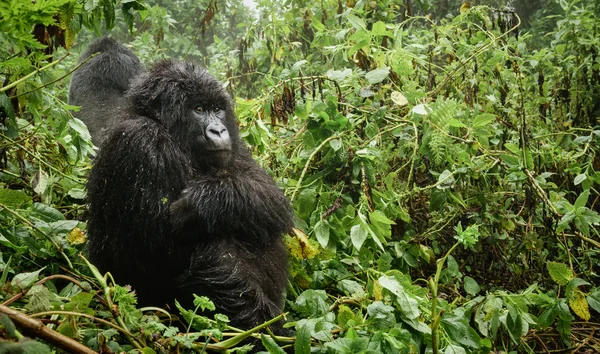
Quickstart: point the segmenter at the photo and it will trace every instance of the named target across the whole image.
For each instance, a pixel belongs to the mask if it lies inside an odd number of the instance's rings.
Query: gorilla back
[[[123,97],[125,92],[129,87],[131,80],[143,71],[140,61],[133,52],[112,38],[103,37],[91,44],[79,59],[79,64],[95,53],[99,53],[90,59],[72,74],[69,92],[69,105],[81,106],[80,111],[74,114],[86,124],[95,144],[100,145],[106,129],[113,125],[118,117],[118,111],[123,103]]]
[[[138,294],[140,304],[160,306],[172,304],[174,298],[191,308],[192,293],[208,296],[214,301],[218,311],[227,314],[235,326],[249,328],[280,314],[283,303],[283,293],[287,280],[287,253],[281,236],[293,228],[291,205],[269,175],[252,158],[240,138],[231,101],[221,84],[204,70],[189,63],[174,61],[162,61],[136,79],[125,97],[126,107],[115,112],[115,120],[120,121],[108,133],[95,160],[88,183],[89,220],[88,227],[89,239],[88,250],[91,260],[103,271],[110,271],[118,282],[132,285]]]

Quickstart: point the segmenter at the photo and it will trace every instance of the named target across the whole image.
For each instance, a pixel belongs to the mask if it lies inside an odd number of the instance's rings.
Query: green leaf
[[[444,170],[440,175],[438,178],[438,181],[435,187],[441,190],[444,190],[453,186],[455,182],[455,179],[452,173],[448,170]]]
[[[84,10],[87,12],[89,12],[97,7],[100,1],[101,0],[85,0],[84,5]]]
[[[521,164],[519,159],[517,156],[505,154],[501,154],[501,158],[504,163],[510,168],[519,168]]]
[[[531,170],[535,169],[534,168],[533,157],[530,149],[526,148],[525,151],[526,167]]]
[[[520,155],[521,151],[518,145],[513,143],[506,143],[504,147],[512,153],[516,155]]]
[[[3,342],[0,349],[2,353],[16,353],[39,354],[49,354],[54,353],[48,346],[42,343],[27,338],[23,338],[20,342]]]
[[[585,207],[587,203],[590,193],[589,189],[584,191],[579,195],[574,204],[574,207],[577,209]]]
[[[448,124],[451,128],[452,127],[458,128],[465,127],[467,126],[460,121],[455,118],[451,118],[452,119],[449,119]]]
[[[464,288],[466,292],[472,295],[476,295],[481,289],[477,282],[472,278],[468,276],[464,276]]]
[[[199,331],[204,330],[202,329],[210,328],[211,324],[211,320],[205,316],[198,315],[194,310],[190,310],[183,308],[177,300],[175,300],[175,305],[181,315],[185,321],[189,324],[195,329]],[[186,340],[183,337],[182,340]]]
[[[358,316],[353,312],[351,308],[343,304],[338,306],[337,319],[337,323],[340,328],[348,329],[348,333],[345,338],[349,338],[350,332],[354,332],[352,326],[362,323],[362,318]]]
[[[29,301],[25,306],[29,313],[35,313],[52,310],[53,306],[51,301],[54,297],[52,293],[43,285],[34,285],[28,290],[27,294]]]
[[[385,79],[386,79],[389,74],[390,70],[390,67],[382,67],[384,68],[379,68],[371,71],[366,74],[365,77],[370,84],[376,84],[381,82]]]
[[[546,264],[550,275],[553,280],[559,285],[563,286],[567,285],[570,280],[574,278],[574,274],[568,266],[562,263],[548,261]]]
[[[483,113],[478,115],[473,119],[472,127],[475,128],[479,128],[484,127],[493,122],[496,120],[496,116],[493,114],[487,113]]]
[[[0,189],[0,203],[7,206],[11,208],[16,208],[21,207],[25,204],[31,202],[32,198],[23,191],[22,190],[4,189]]]
[[[600,288],[595,288],[589,295],[588,293],[587,299],[589,306],[596,311],[600,313]]]
[[[305,220],[309,220],[311,214],[315,208],[316,194],[316,190],[313,188],[306,188],[299,193],[297,198],[294,202],[294,208],[299,218]]]
[[[317,17],[312,17],[311,23],[314,28],[319,32],[322,32],[327,29],[326,28],[320,21]]]
[[[327,75],[329,79],[334,80],[339,82],[344,80],[346,78],[352,74],[352,70],[350,69],[346,69],[342,70],[331,70],[327,71]]]
[[[375,301],[367,306],[367,312],[370,320],[375,328],[385,330],[393,327],[396,323],[396,319],[394,313],[394,307],[387,305],[380,301]]]
[[[64,309],[68,311],[87,312],[86,310],[89,310],[89,305],[94,295],[90,293],[81,292],[71,297],[68,303],[64,305]]]
[[[359,223],[359,224],[352,226],[350,233],[352,243],[354,247],[358,250],[360,250],[367,237],[367,231],[364,227],[362,223]]]
[[[62,220],[66,220],[65,219],[64,215],[59,211],[55,209],[48,205],[41,203],[35,203],[32,207],[32,215],[41,220],[47,222],[53,222]]]
[[[194,306],[199,307],[201,311],[209,310],[210,311],[214,311],[217,309],[216,308],[214,304],[208,297],[204,296],[199,296],[195,294],[193,294],[194,298],[193,302]]]
[[[521,336],[527,333],[527,328],[526,324],[523,320],[521,313],[512,306],[508,304],[506,304],[508,311],[509,309],[506,319],[505,326],[509,333],[510,337],[515,344],[519,344]]]
[[[375,227],[371,227],[371,225],[364,214],[360,213],[358,214],[361,224],[362,228],[367,232],[367,235],[370,235],[373,240],[379,247],[383,251],[385,250],[384,245],[386,242],[386,238],[385,240],[386,235],[391,235],[391,228],[387,225],[382,226],[380,225],[376,225],[380,228]]]
[[[330,228],[329,224],[327,220],[321,220],[314,226],[314,230],[317,241],[318,241],[322,248],[326,248],[329,242],[330,232]]]
[[[388,36],[392,38],[393,34],[387,30],[385,22],[379,21],[374,24],[373,24],[371,32],[373,36]]]
[[[327,304],[328,298],[327,293],[323,290],[317,290],[309,289],[300,294],[292,305],[292,308],[302,316],[305,317],[319,317],[325,315],[329,310],[329,305]]]
[[[360,18],[350,13],[347,13],[346,16],[351,25],[358,31],[362,30],[366,30],[366,25],[364,21]]]
[[[558,314],[559,310],[558,306],[553,305],[544,311],[538,318],[538,324],[543,328],[541,329],[547,328],[553,325],[556,318]]]
[[[381,276],[378,280],[381,286],[389,291],[396,296],[397,301],[400,309],[404,316],[405,316],[409,319],[416,319],[420,314],[418,302],[414,295],[409,292],[405,290],[404,286],[396,279],[394,277],[386,276]]]
[[[21,273],[14,276],[12,282],[11,280],[11,285],[20,289],[28,289],[38,279],[40,273],[45,267],[43,268],[33,272]]]
[[[357,298],[363,298],[366,292],[362,285],[355,281],[350,279],[343,279],[337,283],[337,288],[344,293],[349,296]]]
[[[71,338],[77,338],[78,334],[77,330],[71,321],[64,321],[58,326],[56,330],[61,334]]]
[[[311,340],[310,331],[309,326],[303,325],[297,330],[296,334],[296,338],[294,344],[294,354],[310,354],[311,352],[310,348]]]
[[[463,347],[451,344],[446,347],[444,351],[444,354],[467,354],[466,350]]]
[[[334,139],[329,142],[329,143],[332,148],[334,151],[338,151],[342,146],[342,141],[339,139]]]
[[[263,334],[261,334],[261,341],[263,345],[268,351],[271,354],[286,354],[284,350],[280,347],[275,342],[270,336],[267,336]]]
[[[81,188],[73,188],[68,191],[68,195],[73,198],[82,200],[86,198],[87,194],[85,190]]]
[[[69,125],[82,139],[87,140],[91,140],[91,136],[87,127],[82,121],[76,118],[75,118],[67,120]]]
[[[578,185],[582,182],[587,178],[587,175],[584,173],[577,175],[574,180],[574,185]]]
[[[431,191],[430,200],[430,206],[429,204],[430,211],[437,211],[441,209],[444,205],[447,200],[447,195],[445,191],[438,189],[434,189]]]
[[[343,338],[339,338],[331,342],[325,343],[325,346],[335,351],[335,353],[344,354],[351,354],[362,353],[366,351],[368,347],[369,339],[367,338],[361,337],[355,339]]]
[[[372,224],[373,223],[374,223],[386,225],[395,225],[396,223],[388,218],[387,217],[383,212],[379,210],[376,210],[370,213],[369,214],[369,218]]]

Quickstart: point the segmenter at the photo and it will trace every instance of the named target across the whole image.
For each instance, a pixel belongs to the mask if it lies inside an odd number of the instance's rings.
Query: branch
[[[34,76],[48,69],[57,64],[68,56],[71,53],[68,53],[68,54],[61,58],[39,69],[37,69],[29,74],[16,81],[15,81],[10,84],[0,88],[0,93],[2,93],[12,88]]]
[[[42,339],[53,345],[62,349],[69,353],[97,354],[95,351],[72,339],[57,332],[52,330],[46,326],[40,321],[32,318],[22,313],[0,304],[0,313],[6,314],[15,324],[18,327],[31,336]]]

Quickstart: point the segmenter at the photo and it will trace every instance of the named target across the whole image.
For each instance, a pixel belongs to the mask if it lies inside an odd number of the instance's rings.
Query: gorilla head
[[[153,119],[164,127],[178,142],[184,152],[190,156],[193,167],[201,169],[221,167],[232,161],[232,155],[240,149],[240,140],[230,97],[219,82],[212,77],[207,71],[190,63],[175,61],[162,61],[154,66],[151,70],[141,75],[133,82],[128,95],[131,105],[129,109],[135,114]]]
[[[144,71],[136,55],[130,50],[114,39],[107,37],[103,37],[90,45],[82,54],[78,62],[88,61],[73,73],[70,84],[68,101],[70,105],[81,106],[81,110],[73,115],[82,120],[87,126],[95,144],[100,145],[110,127],[116,124],[123,118],[120,113],[123,104],[124,94],[129,87],[132,80]]]

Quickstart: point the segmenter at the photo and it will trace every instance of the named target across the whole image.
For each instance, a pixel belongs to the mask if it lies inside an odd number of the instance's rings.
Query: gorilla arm
[[[204,238],[200,241],[196,239],[197,246],[191,258],[190,268],[178,280],[178,299],[186,306],[191,306],[191,293],[208,296],[214,301],[218,312],[229,315],[233,325],[242,328],[251,328],[280,314],[283,306],[283,294],[287,281],[287,251],[281,235],[289,232],[293,225],[292,210],[289,202],[275,184],[270,176],[249,157],[244,157],[230,165],[236,167],[222,170],[211,175],[200,175],[183,191],[182,195],[171,207],[172,223],[182,226],[178,231],[186,235],[177,238]],[[198,230],[207,230],[205,234],[198,234]]]
[[[196,225],[197,229],[208,231],[206,235],[197,235],[193,237],[206,237],[211,240],[227,238],[258,246],[264,246],[268,245],[285,233],[289,232],[293,226],[291,205],[288,200],[278,188],[271,177],[248,155],[236,159],[226,168],[217,170],[212,173],[200,174],[184,189],[181,196],[171,207],[171,222],[176,227],[181,227],[188,224]]]
[[[91,259],[102,271],[111,270],[117,281],[131,283],[136,275],[141,279],[152,274],[159,266],[146,260],[161,257],[168,259],[168,245],[172,244],[168,214],[169,202],[177,198],[190,174],[189,164],[167,132],[158,124],[148,119],[138,118],[122,121],[106,138],[96,158],[87,186],[90,209],[89,228],[91,235],[88,247]]]

